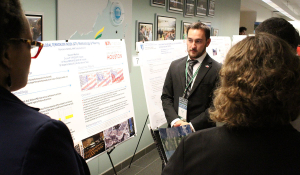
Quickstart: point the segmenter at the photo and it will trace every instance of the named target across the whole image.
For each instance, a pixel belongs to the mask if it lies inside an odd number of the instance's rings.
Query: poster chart
[[[230,37],[226,37],[212,36],[210,45],[206,48],[207,53],[215,60],[220,63],[223,63],[227,54],[231,47],[231,39]]]
[[[28,82],[27,86],[13,93],[30,106],[40,108],[40,112],[49,116],[54,119],[60,120],[66,124],[70,131],[75,145],[75,149],[88,161],[116,145],[134,136],[136,132],[131,90],[129,75],[125,41],[117,40],[80,40],[43,42],[44,47],[37,59],[32,59]]]
[[[141,69],[144,88],[149,116],[150,121],[150,125],[152,129],[156,129],[167,122],[162,107],[161,96],[164,83],[167,72],[172,61],[183,57],[187,55],[186,46],[185,40],[174,40],[176,41],[169,40],[164,41],[150,41],[143,43],[140,47],[139,52],[139,56],[142,61]]]

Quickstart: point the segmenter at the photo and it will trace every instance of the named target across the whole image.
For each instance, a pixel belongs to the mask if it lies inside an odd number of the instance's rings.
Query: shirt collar
[[[207,54],[207,52],[204,52],[203,55],[195,59],[198,60],[199,63],[203,63],[202,62],[206,56]],[[188,54],[188,60],[186,61],[191,60]]]

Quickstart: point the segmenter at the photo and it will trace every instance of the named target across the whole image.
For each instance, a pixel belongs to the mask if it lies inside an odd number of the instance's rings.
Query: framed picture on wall
[[[170,17],[166,16],[156,15],[156,40],[174,40],[176,37],[176,18],[174,17]]]
[[[137,38],[136,42],[153,41],[153,23],[137,22],[137,35],[136,39]]]
[[[207,0],[209,1],[208,4],[208,11],[206,12],[208,12],[207,16],[209,16],[213,17],[215,13],[215,1],[213,0]]]
[[[190,17],[194,16],[195,8],[195,0],[184,0],[184,13],[183,13],[185,17]]]
[[[200,22],[206,25],[211,29],[211,22],[199,21]]]
[[[199,16],[202,17],[207,15],[208,0],[196,0],[196,1],[195,5],[196,3],[195,12],[195,16]]]
[[[43,41],[43,16],[42,14],[38,15],[40,14],[25,14],[30,26],[30,30],[32,34],[33,38],[33,40],[39,41]]]
[[[219,29],[215,29],[215,27],[213,31],[213,36],[219,36]]]
[[[181,34],[181,39],[187,39],[187,27],[193,23],[189,22],[183,22],[182,20]]]
[[[183,12],[184,4],[184,0],[167,0],[167,11],[170,12],[181,13]]]
[[[150,1],[151,5],[151,6],[164,7],[166,6],[165,1],[166,0],[152,0]]]

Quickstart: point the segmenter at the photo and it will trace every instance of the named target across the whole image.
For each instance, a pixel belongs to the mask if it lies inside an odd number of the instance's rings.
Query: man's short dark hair
[[[244,31],[247,31],[247,28],[245,27],[240,27],[239,30],[240,33]]]
[[[206,25],[200,22],[195,22],[197,23],[194,23],[188,26],[187,29],[187,35],[190,29],[199,29],[204,30],[205,34],[206,40],[210,38],[210,28]]]
[[[1,0],[0,3],[0,54],[1,56],[10,38],[16,38],[20,37],[21,34],[24,29],[24,18],[23,14],[19,0]]]
[[[256,29],[255,33],[257,34],[263,32],[269,33],[278,37],[279,37],[287,42],[295,49],[296,49],[299,43],[299,34],[292,24],[285,20],[286,19],[276,17],[272,17],[264,21],[260,24],[258,26]]]

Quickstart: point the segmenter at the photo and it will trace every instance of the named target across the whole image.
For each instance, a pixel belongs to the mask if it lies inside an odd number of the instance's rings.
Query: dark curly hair
[[[258,34],[262,32],[271,34],[277,36],[286,41],[296,50],[299,43],[299,39],[300,39],[298,31],[293,27],[293,25],[283,18],[273,17],[264,21],[260,24],[259,24],[255,30],[255,33]]]
[[[9,39],[12,38],[16,38],[20,37],[21,34],[24,29],[24,14],[21,8],[21,6],[19,0],[1,0],[0,3],[0,55],[2,55],[6,45],[7,45]]]
[[[214,107],[210,109],[211,119],[218,122],[224,122],[230,127],[255,127],[274,126],[286,124],[296,119],[300,111],[300,61],[299,57],[295,55],[294,49],[283,40],[273,35],[265,33],[261,33],[252,37],[248,37],[232,47],[228,53],[220,73],[220,85],[215,92]]]

